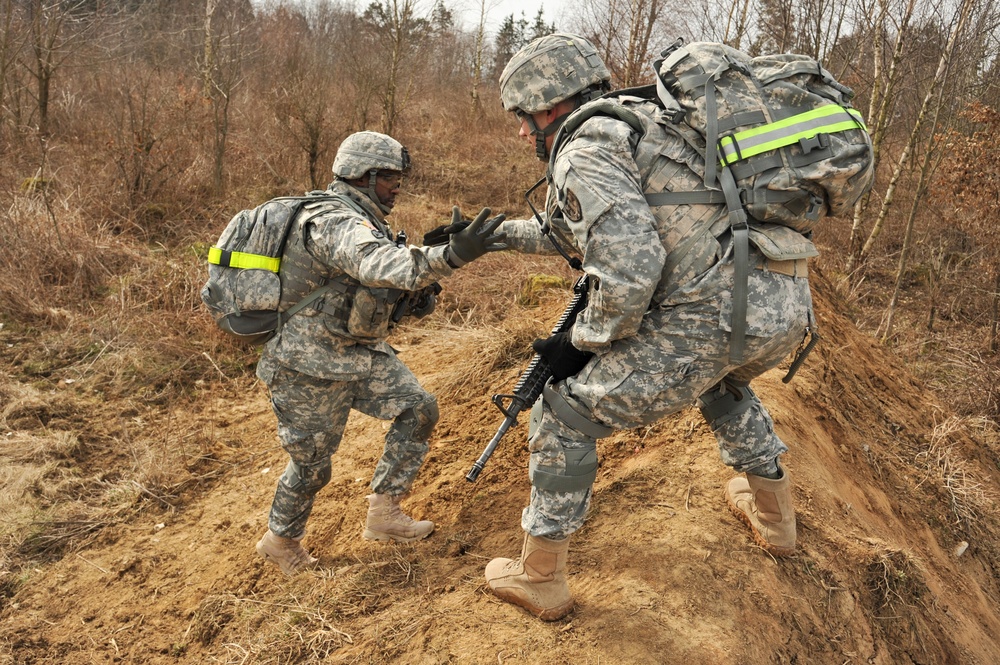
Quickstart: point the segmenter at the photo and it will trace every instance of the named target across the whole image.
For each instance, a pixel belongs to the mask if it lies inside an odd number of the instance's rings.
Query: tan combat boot
[[[434,531],[434,522],[425,520],[417,522],[401,511],[399,504],[401,497],[395,497],[385,494],[375,494],[366,496],[369,501],[369,509],[367,514],[366,527],[363,536],[367,540],[408,542],[425,538]]]
[[[558,540],[526,535],[520,560],[501,558],[494,559],[486,566],[485,575],[490,587],[499,598],[524,608],[544,621],[553,621],[565,617],[573,608],[574,603],[567,585],[565,570],[570,537]]]
[[[283,573],[290,576],[302,570],[315,566],[318,560],[310,555],[301,545],[302,536],[294,539],[277,536],[269,529],[256,546],[257,553],[268,561],[277,564]]]
[[[733,514],[750,526],[756,543],[774,556],[787,556],[794,552],[796,541],[796,524],[789,475],[779,466],[782,476],[778,479],[774,480],[750,474],[745,474],[732,479],[728,484],[725,492],[729,508]]]

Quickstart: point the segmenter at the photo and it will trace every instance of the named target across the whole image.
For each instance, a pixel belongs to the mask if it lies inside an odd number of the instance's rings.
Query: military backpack
[[[282,287],[278,273],[288,234],[296,218],[307,204],[343,198],[323,192],[315,192],[304,196],[275,198],[252,209],[241,211],[232,218],[208,254],[208,279],[201,291],[202,299],[220,328],[236,338],[254,345],[261,345],[273,337],[291,316],[339,285],[331,282],[313,291],[282,311]],[[320,209],[317,215],[325,214],[326,210]]]
[[[665,108],[698,133],[705,160],[705,185],[712,188],[718,182],[731,209],[741,207],[756,221],[786,225],[804,233],[811,232],[820,218],[847,213],[872,184],[874,159],[871,141],[861,114],[849,104],[854,91],[836,81],[817,61],[805,55],[783,54],[752,57],[722,44],[702,42],[685,45],[679,39],[655,61],[657,98]]]
[[[749,240],[752,229],[781,226],[809,235],[821,218],[845,214],[870,187],[875,173],[871,140],[860,113],[851,106],[852,90],[841,84],[815,60],[804,55],[780,54],[753,58],[724,44],[699,42],[686,45],[679,39],[654,62],[656,84],[612,92],[579,108],[561,126],[554,139],[549,170],[550,174],[560,146],[589,118],[598,115],[613,116],[629,124],[641,137],[645,130],[637,115],[614,98],[630,96],[654,100],[663,108],[674,131],[703,157],[703,186],[694,191],[646,191],[646,201],[652,206],[704,204],[725,204],[732,236],[736,279],[733,296],[731,361],[741,363],[744,343],[749,264]],[[680,257],[698,237],[694,232],[672,251]],[[772,256],[781,260],[816,254]],[[766,255],[768,249],[756,243]]]

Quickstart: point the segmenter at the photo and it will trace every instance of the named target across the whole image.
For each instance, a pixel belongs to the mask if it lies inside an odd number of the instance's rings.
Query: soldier
[[[564,617],[574,607],[565,572],[570,536],[584,524],[598,465],[596,441],[617,430],[651,424],[696,402],[715,434],[723,462],[744,475],[732,479],[724,490],[730,510],[749,525],[756,543],[776,556],[792,553],[797,538],[789,476],[778,460],[788,447],[775,435],[769,414],[749,386],[751,380],[775,366],[804,339],[813,314],[805,260],[772,261],[751,247],[745,345],[740,361],[730,358],[730,313],[734,306],[733,238],[723,204],[659,204],[646,198],[650,193],[703,189],[704,162],[698,151],[686,143],[656,103],[639,97],[611,96],[611,102],[634,114],[643,131],[611,113],[586,114],[580,107],[609,91],[610,74],[592,44],[579,36],[559,33],[536,39],[513,56],[500,77],[501,104],[520,119],[520,136],[533,144],[539,157],[548,163],[547,213],[537,220],[550,227],[550,240],[582,258],[582,268],[589,276],[588,303],[571,330],[535,342],[533,346],[553,367],[553,378],[543,394],[541,419],[529,435],[531,494],[520,523],[526,534],[520,558],[490,560],[484,574],[494,594],[549,621]],[[536,220],[509,220],[500,227],[512,249],[542,252],[544,235]]]
[[[488,219],[489,208],[438,247],[409,246],[396,240],[385,218],[391,211],[410,161],[407,149],[388,135],[365,131],[348,136],[339,147],[332,167],[336,178],[327,191],[336,198],[308,204],[293,223],[279,273],[284,297],[295,302],[323,283],[335,286],[321,299],[288,319],[277,336],[265,344],[256,374],[268,387],[282,445],[291,459],[279,481],[270,510],[267,532],[256,545],[257,553],[290,575],[317,562],[301,544],[316,494],[331,478],[331,455],[337,451],[351,408],[391,423],[372,481],[364,539],[410,541],[427,537],[435,527],[431,521],[416,521],[400,510],[400,499],[410,488],[428,450],[428,439],[438,419],[438,405],[384,340],[404,304],[415,303],[406,313],[419,317],[429,314],[435,305],[436,280],[488,252],[504,248],[502,233],[494,233],[504,216]]]

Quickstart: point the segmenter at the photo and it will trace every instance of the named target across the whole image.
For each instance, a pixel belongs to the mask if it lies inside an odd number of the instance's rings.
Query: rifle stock
[[[523,410],[532,406],[541,394],[552,373],[551,369],[547,361],[536,353],[516,384],[513,394],[497,394],[492,397],[493,402],[505,417],[495,434],[465,477],[470,482],[475,482],[495,450],[500,441],[511,427],[517,423],[517,417]],[[551,335],[570,330],[578,315],[586,306],[587,286],[587,275],[582,275],[573,287],[574,296],[552,330]]]

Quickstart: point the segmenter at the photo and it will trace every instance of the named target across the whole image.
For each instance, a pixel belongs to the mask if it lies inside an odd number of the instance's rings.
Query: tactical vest
[[[729,227],[724,206],[692,199],[691,204],[659,203],[656,196],[663,192],[706,192],[703,181],[703,173],[696,172],[693,167],[701,167],[699,155],[677,132],[663,108],[654,102],[639,97],[621,96],[601,99],[582,106],[567,119],[557,133],[551,151],[548,173],[552,173],[559,151],[586,121],[595,116],[608,116],[624,121],[634,129],[633,156],[640,175],[642,188],[656,222],[659,238],[668,253],[653,300],[654,306],[664,302],[674,291],[715,264],[722,254],[717,238],[725,233]]]
[[[316,260],[305,248],[310,225],[325,215],[349,210],[369,221],[385,234],[385,238],[391,238],[391,229],[374,215],[368,212],[353,192],[338,184],[333,184],[333,191],[340,195],[337,199],[308,204],[293,223],[282,259],[280,277],[282,289],[281,306],[290,306],[318,288],[324,287],[327,291],[315,304],[302,310],[301,315],[312,316],[323,315],[334,319],[343,333],[351,337],[367,340],[385,337],[389,332],[393,309],[403,292],[397,289],[367,287],[336,268],[331,268]]]
[[[664,107],[646,97],[630,95],[626,92],[601,98],[585,104],[571,114],[555,134],[548,170],[550,178],[560,149],[588,119],[597,116],[613,117],[626,123],[634,130],[632,154],[640,174],[643,193],[656,221],[658,234],[667,254],[659,284],[653,298],[653,307],[665,303],[673,292],[715,264],[723,255],[720,237],[734,230],[725,192],[705,187],[705,162],[699,147],[705,143],[694,129],[676,121]],[[811,240],[785,224],[766,224],[744,217],[742,238],[735,237],[736,282],[733,295],[732,332],[730,358],[733,363],[741,363],[746,329],[745,315],[747,303],[746,280],[747,262],[746,247],[753,244],[768,260],[783,261],[804,259],[819,255]]]

